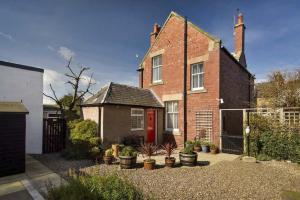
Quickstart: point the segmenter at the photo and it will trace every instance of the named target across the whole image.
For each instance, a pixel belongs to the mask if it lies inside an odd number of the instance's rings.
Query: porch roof
[[[130,105],[148,107],[154,107],[158,108],[160,107],[164,107],[151,90],[137,87],[110,82],[109,84],[101,88],[97,93],[86,100],[82,105],[83,106],[94,106],[104,104]]]

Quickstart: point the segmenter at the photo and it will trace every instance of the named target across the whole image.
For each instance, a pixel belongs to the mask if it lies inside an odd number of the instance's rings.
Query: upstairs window
[[[132,108],[131,111],[131,130],[143,130],[144,128],[144,110],[142,109]]]
[[[162,80],[162,55],[159,55],[152,58],[152,79],[153,83],[161,82]]]
[[[191,67],[191,85],[192,90],[196,90],[203,89],[204,87],[203,85],[204,79],[203,64],[201,63],[195,63],[197,64],[192,64]]]
[[[166,129],[171,131],[175,130],[178,130],[178,102],[176,101],[168,101],[170,102],[166,102]]]

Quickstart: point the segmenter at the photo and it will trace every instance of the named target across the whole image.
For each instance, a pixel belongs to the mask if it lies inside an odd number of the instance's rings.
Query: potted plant
[[[124,146],[126,147],[122,147],[122,149],[120,153],[119,152],[120,165],[121,169],[131,169],[135,167],[137,159],[137,153],[133,147],[129,146]]]
[[[219,149],[218,150],[218,146],[213,144],[210,146],[210,150],[212,154],[217,154]]]
[[[110,148],[105,151],[105,156],[104,154],[103,159],[105,163],[105,164],[110,165],[112,164],[113,158],[113,150],[114,149]]]
[[[193,148],[194,146],[194,151],[199,152],[201,151],[201,144],[200,140],[196,140],[194,143]]]
[[[143,155],[147,156],[148,158],[144,160],[144,169],[151,170],[153,170],[155,167],[155,162],[157,162],[153,159],[151,159],[151,157],[157,149],[157,146],[151,143],[144,143],[146,144],[142,144],[140,149]]]
[[[203,152],[208,153],[210,149],[209,150],[210,144],[211,143],[206,142],[202,142],[201,147]]]
[[[167,143],[161,147],[165,150],[166,154],[165,161],[165,165],[168,167],[172,167],[170,168],[174,167],[176,159],[174,158],[176,157],[171,157],[172,154],[175,149],[175,145],[172,143]]]
[[[191,144],[187,142],[184,149],[179,153],[179,155],[180,163],[184,166],[195,166],[197,163],[197,153],[193,151],[193,145],[191,145]]]

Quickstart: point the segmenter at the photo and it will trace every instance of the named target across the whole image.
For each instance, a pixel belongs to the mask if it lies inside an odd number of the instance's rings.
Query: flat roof
[[[28,114],[29,112],[22,102],[0,102],[0,113],[21,113]]]
[[[21,69],[33,71],[44,73],[44,69],[30,66],[19,64],[8,62],[4,61],[0,61],[0,65],[6,66],[9,67]]]

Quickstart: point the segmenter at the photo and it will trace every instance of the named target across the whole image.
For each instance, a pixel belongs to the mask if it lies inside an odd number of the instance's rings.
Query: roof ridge
[[[174,16],[178,17],[182,19],[184,19],[186,18],[182,16],[174,11],[171,11],[164,23],[155,39],[153,43],[148,49],[144,56],[139,65],[141,69],[141,67],[146,57],[147,56],[154,45],[158,40],[159,37],[162,32],[162,31],[165,27],[167,23],[172,16]],[[220,42],[222,40],[212,35],[205,31],[201,28],[195,24],[188,20],[187,22],[191,25],[196,29],[208,37],[216,42]]]
[[[113,82],[109,82],[107,86],[107,89],[101,102],[102,103],[104,103],[106,100],[108,92],[109,93],[112,83]]]
[[[112,82],[112,84],[124,86],[137,89],[141,90],[150,91],[150,90],[146,88],[142,88],[137,86],[133,86],[125,84],[123,84]]]

